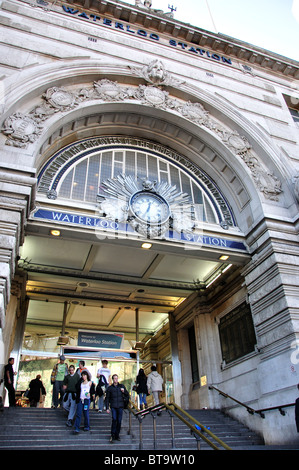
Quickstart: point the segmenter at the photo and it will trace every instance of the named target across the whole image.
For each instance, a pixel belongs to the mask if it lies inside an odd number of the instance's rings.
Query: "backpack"
[[[100,397],[104,394],[108,386],[108,384],[105,376],[104,375],[100,375],[98,383],[96,389],[96,395]]]

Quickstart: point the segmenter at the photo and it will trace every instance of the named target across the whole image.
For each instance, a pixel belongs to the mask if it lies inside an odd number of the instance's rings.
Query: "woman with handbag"
[[[84,420],[84,431],[89,431],[90,427],[89,422],[89,409],[92,395],[95,395],[95,387],[93,383],[89,379],[89,375],[87,370],[83,370],[81,375],[81,379],[77,382],[76,387],[76,395],[77,409],[74,434],[78,434],[80,431],[81,418],[83,412]]]

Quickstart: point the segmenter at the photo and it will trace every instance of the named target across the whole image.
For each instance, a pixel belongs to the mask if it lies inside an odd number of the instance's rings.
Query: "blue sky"
[[[152,0],[152,8],[170,12],[168,5],[176,7],[174,14],[175,19],[210,31],[224,34],[233,38],[240,39],[246,42],[295,60],[299,61],[299,0]],[[135,0],[123,0],[127,3],[135,6]]]

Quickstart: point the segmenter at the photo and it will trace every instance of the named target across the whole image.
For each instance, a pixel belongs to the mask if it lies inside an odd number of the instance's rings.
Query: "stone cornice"
[[[60,3],[69,4],[81,8],[86,11],[99,12],[99,14],[112,17],[119,21],[123,21],[156,31],[162,34],[168,34],[173,38],[177,38],[181,41],[185,41],[189,43],[198,45],[203,48],[209,48],[213,50],[217,53],[221,53],[229,56],[233,58],[247,62],[252,65],[254,64],[266,69],[285,76],[295,78],[299,78],[299,63],[291,59],[219,33],[214,33],[177,20],[159,10],[137,7],[119,1],[105,0],[66,0]]]

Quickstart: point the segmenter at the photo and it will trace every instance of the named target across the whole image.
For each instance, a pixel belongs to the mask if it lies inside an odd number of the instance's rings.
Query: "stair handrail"
[[[253,415],[253,414],[257,414],[261,416],[260,417],[264,419],[265,417],[264,411],[278,410],[284,417],[285,413],[286,412],[282,409],[291,406],[295,406],[295,403],[291,403],[282,405],[277,405],[277,406],[260,409],[256,410],[252,408],[228,394],[222,391],[213,385],[209,385],[209,389],[213,389],[217,391],[218,393],[226,398],[229,398],[240,405],[246,408],[249,413]]]
[[[221,449],[204,434],[207,434],[225,449],[228,450],[233,450],[206,427],[190,415],[184,410],[174,403],[167,404],[163,402],[157,405],[154,405],[143,410],[135,412],[136,406],[131,402],[129,403],[134,406],[128,407],[129,411],[137,418],[139,419],[140,429],[140,439],[139,448],[142,449],[143,448],[142,437],[142,420],[147,414],[151,414],[153,417],[153,412],[160,411],[164,408],[176,416],[191,430],[192,434],[194,434],[203,440],[211,447],[215,450],[219,450]],[[192,425],[189,421],[179,414],[176,410],[180,411],[184,415],[195,424]]]
[[[167,409],[169,409],[183,422],[190,428],[192,432],[196,434],[216,450],[220,449],[202,433],[207,434],[225,449],[228,450],[233,450],[219,438],[207,428],[192,416],[176,404],[171,402],[168,406],[165,402],[164,405]],[[194,426],[190,423],[178,413],[175,411],[178,410],[190,420],[194,423]],[[174,411],[171,407],[175,407]],[[195,427],[198,426],[199,430]]]

